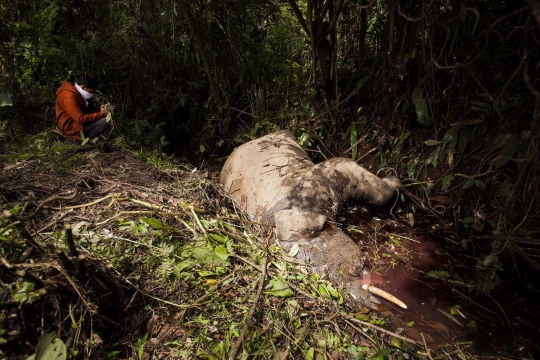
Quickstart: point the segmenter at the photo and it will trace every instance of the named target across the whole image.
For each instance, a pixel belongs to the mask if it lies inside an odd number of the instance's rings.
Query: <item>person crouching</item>
[[[95,105],[92,99],[98,87],[97,81],[89,76],[80,76],[75,83],[64,81],[56,92],[57,96],[55,106],[55,111],[59,129],[66,138],[73,139],[80,145],[83,137],[91,139],[96,137],[108,129],[109,125],[106,120],[107,112],[113,107],[109,104],[101,105]]]

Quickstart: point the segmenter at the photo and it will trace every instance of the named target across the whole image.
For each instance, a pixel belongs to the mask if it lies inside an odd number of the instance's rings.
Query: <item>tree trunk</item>
[[[212,67],[208,58],[205,51],[206,45],[199,35],[198,29],[196,27],[194,23],[193,18],[189,10],[187,0],[180,0],[180,8],[183,13],[189,28],[193,35],[197,45],[199,54],[203,63],[203,66],[209,82],[212,99],[214,104],[219,104],[220,100],[219,91],[215,79],[212,74]]]
[[[295,0],[288,0],[290,6],[305,31],[309,37],[313,58],[314,83],[316,87],[321,89],[323,98],[332,101],[335,97],[336,89],[337,49],[336,45],[337,21],[341,13],[344,0],[337,0],[336,4],[333,0],[327,0],[324,2],[312,1],[308,1],[305,18]],[[320,75],[316,74],[319,69]],[[325,20],[328,13],[328,20]]]
[[[363,69],[364,58],[365,48],[365,42],[367,22],[367,9],[363,8],[361,10],[360,42],[359,47],[360,45],[359,54],[359,72],[361,73]],[[361,0],[361,6],[365,6],[366,4],[366,0]]]

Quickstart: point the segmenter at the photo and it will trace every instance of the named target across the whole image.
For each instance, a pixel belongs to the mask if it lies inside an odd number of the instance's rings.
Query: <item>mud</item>
[[[502,285],[489,296],[474,293],[467,287],[448,283],[426,276],[431,271],[449,271],[471,275],[472,267],[464,268],[467,264],[466,255],[461,248],[443,238],[416,235],[404,226],[400,229],[393,220],[379,218],[368,212],[362,212],[358,207],[343,214],[344,223],[364,228],[364,234],[349,233],[366,254],[369,247],[379,249],[378,258],[366,259],[365,264],[374,274],[362,276],[368,281],[399,298],[407,304],[408,309],[404,310],[382,299],[377,311],[384,315],[392,328],[420,341],[424,338],[429,345],[439,347],[445,344],[461,344],[464,350],[478,354],[499,357],[540,358],[540,347],[536,339],[540,337],[540,318],[537,301],[540,297],[539,282],[535,277],[520,280],[509,268],[503,274]],[[405,237],[418,241],[408,241]]]

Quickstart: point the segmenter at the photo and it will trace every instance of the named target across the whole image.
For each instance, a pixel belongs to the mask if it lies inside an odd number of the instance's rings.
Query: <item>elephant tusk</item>
[[[372,294],[377,295],[399,306],[404,309],[408,309],[407,305],[400,300],[396,297],[392,295],[385,291],[373,286],[367,284],[363,284],[362,287],[363,289],[368,291]]]

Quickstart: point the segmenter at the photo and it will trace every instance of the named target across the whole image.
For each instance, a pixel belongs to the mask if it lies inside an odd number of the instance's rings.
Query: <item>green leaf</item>
[[[426,140],[424,143],[425,145],[430,146],[434,146],[438,145],[442,143],[442,141],[431,139],[430,140]]]
[[[305,359],[308,360],[313,360],[314,358],[314,351],[315,351],[313,347],[312,347],[306,351],[305,355]]]
[[[159,230],[157,229],[173,230],[173,228],[168,226],[163,225],[162,222],[156,219],[144,217],[140,219],[140,221],[146,224],[151,226],[154,229]]]
[[[413,321],[411,321],[407,323],[408,328],[409,327],[412,327],[413,326],[415,322]]]
[[[390,353],[389,351],[384,349],[380,349],[376,354],[369,358],[372,360],[384,360],[388,358],[389,358]]]
[[[482,190],[485,190],[485,183],[481,180],[475,180],[474,183],[476,187]]]
[[[214,250],[214,252],[218,258],[224,261],[227,261],[229,256],[230,256],[226,248],[225,247],[217,246],[216,247]]]
[[[413,91],[412,96],[412,102],[415,104],[415,108],[418,121],[422,124],[424,124],[423,119],[427,114],[427,104],[423,97],[423,92],[421,88],[420,87],[416,87]]]
[[[36,349],[36,353],[28,358],[27,360],[33,359],[38,360],[65,360],[67,357],[67,351],[66,347],[64,343],[61,339],[57,338],[55,333],[50,333],[43,336],[39,341]]]
[[[368,321],[369,319],[369,317],[365,314],[359,313],[354,316],[354,317],[359,320],[364,321]]]
[[[282,297],[292,296],[293,294],[292,290],[289,288],[287,282],[283,280],[281,276],[278,277],[270,280],[268,285],[267,286],[268,290],[266,292],[267,294],[275,296]]]
[[[516,154],[518,146],[518,140],[516,136],[512,135],[506,143],[500,152],[498,156],[499,158],[495,158],[493,162],[494,169],[497,169],[504,165]]]
[[[511,134],[502,134],[497,136],[490,142],[486,149],[487,152],[491,152],[497,149],[502,147],[512,136]]]
[[[365,84],[369,79],[371,77],[371,73],[370,75],[367,75],[358,81],[357,86],[357,91],[359,91]]]
[[[426,165],[427,165],[431,164],[433,167],[437,167],[438,162],[440,153],[441,152],[441,148],[439,145],[430,155],[426,160]]]
[[[471,187],[474,183],[474,180],[468,180],[464,183],[463,188],[463,189],[467,189]]]
[[[214,276],[217,274],[213,271],[205,270],[200,270],[202,271],[198,271],[198,274],[203,277]]]

